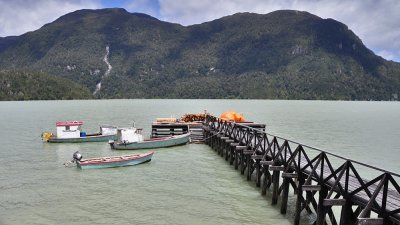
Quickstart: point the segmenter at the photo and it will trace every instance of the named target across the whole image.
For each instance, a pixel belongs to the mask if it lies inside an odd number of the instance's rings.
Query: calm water
[[[390,170],[399,173],[400,131],[400,104],[396,102],[273,101],[267,100],[101,100],[97,101],[46,101],[24,102],[0,102],[0,135],[2,139],[0,151],[0,224],[185,224],[292,224],[293,198],[287,216],[280,215],[278,207],[270,207],[270,196],[263,198],[253,182],[249,182],[205,145],[194,144],[158,150],[150,163],[132,167],[80,171],[77,167],[65,168],[62,163],[71,159],[72,153],[78,150],[86,157],[91,157],[122,154],[134,151],[119,152],[110,150],[106,143],[65,144],[50,144],[41,142],[40,135],[43,131],[55,131],[55,122],[67,120],[83,120],[85,132],[97,131],[100,124],[109,124],[121,126],[130,126],[134,120],[137,127],[142,127],[148,136],[152,121],[157,117],[179,117],[187,112],[201,112],[205,109],[217,116],[225,110],[235,110],[244,114],[247,119],[267,124],[268,132]],[[308,224],[313,218],[306,217],[302,224]]]

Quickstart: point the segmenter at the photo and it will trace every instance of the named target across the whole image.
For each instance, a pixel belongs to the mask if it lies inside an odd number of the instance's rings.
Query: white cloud
[[[159,0],[160,6],[160,15],[161,19],[186,25],[201,23],[239,12],[251,12],[264,14],[281,9],[291,9],[307,11],[323,18],[332,18],[346,24],[357,35],[358,35],[367,47],[375,51],[386,51],[385,57],[392,53],[394,60],[400,61],[400,21],[400,1],[396,0],[326,0],[284,0],[280,1],[272,0],[205,0],[198,1],[176,0]]]
[[[393,52],[391,52],[384,50],[380,50],[382,51],[378,51],[376,54],[388,60],[394,60],[395,58],[395,56]]]
[[[102,8],[99,0],[67,0],[63,1],[57,0],[37,0],[33,1],[15,0],[12,1],[8,0],[0,0],[0,37],[15,35],[20,35],[26,32],[38,29],[45,24],[53,21],[63,15],[76,10],[85,8],[89,9],[98,8]]]
[[[159,15],[159,8],[157,0],[135,0],[131,1],[127,1],[122,7],[131,12],[135,12],[144,13],[150,15],[154,17],[158,17]]]

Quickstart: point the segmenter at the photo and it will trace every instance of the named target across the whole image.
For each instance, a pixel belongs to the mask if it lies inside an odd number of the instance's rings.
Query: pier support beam
[[[269,171],[269,166],[272,165],[273,165],[273,161],[260,161],[261,167],[262,165],[263,175],[263,180],[261,189],[261,193],[262,195],[266,195],[266,191],[269,186],[268,184],[271,182],[272,177]]]
[[[236,142],[233,143],[231,143],[229,149],[230,153],[229,154],[229,161],[230,165],[234,165],[233,164],[235,157],[234,158],[236,146],[237,146],[240,144]]]
[[[290,184],[291,179],[293,178],[297,178],[297,174],[289,173],[282,173],[283,182],[282,186],[283,186],[282,192],[282,196],[281,211],[280,209],[281,214],[286,214],[287,208],[288,196]]]
[[[243,150],[247,148],[247,146],[236,146],[235,151],[234,167],[237,170],[239,166],[239,156],[243,156],[242,155]],[[244,160],[241,157],[240,161]]]
[[[247,150],[243,151],[244,154],[246,159],[247,175],[247,179],[248,181],[251,180],[252,169],[253,159],[252,161],[252,157],[251,155],[255,152],[252,150]]]
[[[269,168],[272,172],[273,170],[273,192],[272,201],[272,205],[276,205],[278,201],[279,190],[279,186],[280,172],[284,170],[284,167],[282,166],[270,166]]]
[[[328,189],[324,186],[322,184],[321,189],[319,192],[319,198],[317,212],[317,221],[316,225],[323,225],[325,224],[325,220],[328,207],[323,204],[324,203],[324,199],[326,198],[328,193]]]
[[[355,223],[355,221],[352,209],[352,204],[351,200],[346,199],[346,201],[344,205],[342,206],[340,222],[340,225],[354,225]]]
[[[261,169],[260,160],[264,157],[261,155],[255,155],[251,157],[255,162],[254,161],[254,166],[256,173],[256,186],[259,187],[260,187],[261,181]]]
[[[301,203],[303,199],[303,192],[302,187],[305,181],[303,177],[303,176],[300,175],[302,174],[298,174],[298,181],[297,192],[296,207],[295,212],[294,225],[299,225],[300,223],[300,219],[302,208]]]

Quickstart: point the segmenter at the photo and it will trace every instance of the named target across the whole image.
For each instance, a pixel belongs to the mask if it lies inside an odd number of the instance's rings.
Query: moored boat
[[[71,143],[92,142],[106,142],[112,140],[116,138],[117,128],[113,126],[104,125],[100,127],[100,132],[91,134],[86,133],[81,131],[81,127],[84,123],[81,121],[71,121],[67,122],[57,122],[56,124],[57,132],[55,136],[53,133],[47,132],[42,133],[42,139],[47,142],[52,143]]]
[[[84,169],[103,168],[119,167],[126,166],[130,166],[148,162],[150,162],[154,153],[153,151],[141,154],[135,154],[119,156],[102,157],[96,158],[82,159],[82,155],[78,152],[73,153],[73,160],[70,162],[75,162],[78,168]]]
[[[110,148],[118,150],[134,150],[138,149],[159,148],[168,147],[180,145],[184,145],[190,141],[190,133],[179,135],[164,137],[156,138],[144,139],[140,129],[132,128],[118,128],[116,140],[109,140]]]

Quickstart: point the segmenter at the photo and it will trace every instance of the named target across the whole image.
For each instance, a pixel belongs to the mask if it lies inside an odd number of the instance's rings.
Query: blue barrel
[[[80,132],[80,137],[86,137],[86,132]]]

